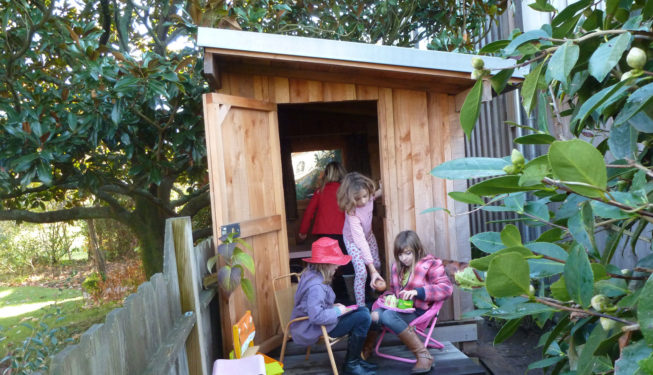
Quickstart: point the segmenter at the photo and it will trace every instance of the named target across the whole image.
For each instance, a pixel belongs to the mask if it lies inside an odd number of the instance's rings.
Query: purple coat
[[[306,346],[316,343],[322,334],[320,326],[324,325],[328,333],[335,327],[338,321],[339,311],[334,308],[335,294],[330,285],[324,284],[322,275],[316,271],[309,269],[302,274],[295,297],[295,305],[292,312],[291,320],[299,317],[308,316],[309,319],[294,323],[290,327],[290,332],[295,343]]]

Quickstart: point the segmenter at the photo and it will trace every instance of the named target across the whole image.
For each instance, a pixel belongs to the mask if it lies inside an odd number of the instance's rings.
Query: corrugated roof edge
[[[475,55],[459,53],[416,49],[403,47],[378,45],[362,43],[283,35],[200,27],[198,29],[197,44],[203,47],[294,56],[400,66],[471,73],[472,69],[471,60]],[[492,70],[495,75],[498,71],[493,70],[514,66],[516,61],[497,57],[479,56],[484,60],[486,68]],[[523,78],[528,71],[524,68],[518,68],[513,74],[513,78]]]

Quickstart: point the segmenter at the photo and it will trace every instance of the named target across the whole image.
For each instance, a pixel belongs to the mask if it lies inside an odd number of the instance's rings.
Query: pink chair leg
[[[402,357],[394,356],[380,352],[380,345],[384,337],[386,332],[388,332],[389,331],[385,328],[384,327],[380,335],[375,348],[376,355],[380,357],[394,360],[407,363],[416,363],[416,359],[410,359]]]

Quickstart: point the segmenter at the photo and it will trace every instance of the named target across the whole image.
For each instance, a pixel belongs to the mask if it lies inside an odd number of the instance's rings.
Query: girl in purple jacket
[[[379,330],[378,324],[387,327],[397,334],[401,340],[415,356],[417,361],[412,370],[412,374],[429,373],[433,364],[433,359],[429,351],[425,347],[409,323],[429,309],[434,302],[448,298],[454,291],[441,260],[436,258],[432,255],[426,254],[418,235],[413,231],[403,231],[396,236],[394,244],[394,254],[395,262],[392,267],[390,288],[374,303],[372,315],[373,327],[365,343],[362,355],[364,359],[370,355]],[[386,304],[387,296],[413,301],[414,312],[409,313],[383,308]]]
[[[361,359],[361,351],[371,323],[369,311],[366,307],[348,307],[335,302],[335,294],[330,284],[337,268],[350,262],[352,257],[342,253],[337,240],[323,237],[313,243],[311,258],[303,258],[309,265],[302,273],[295,297],[295,303],[290,320],[308,315],[308,320],[304,320],[294,323],[289,328],[294,342],[306,346],[316,343],[322,334],[320,326],[324,325],[330,337],[339,337],[349,333],[348,346],[342,373],[356,375],[374,375],[377,366]]]

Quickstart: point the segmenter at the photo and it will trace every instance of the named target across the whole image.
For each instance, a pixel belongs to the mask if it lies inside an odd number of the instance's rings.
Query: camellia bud
[[[645,51],[637,47],[632,47],[626,57],[626,61],[629,66],[634,69],[642,69],[646,63],[647,59],[647,56]]]
[[[597,311],[602,312],[600,311],[605,311],[609,304],[609,300],[606,296],[601,294],[596,294],[598,295],[593,296],[591,300],[591,306]]]
[[[477,80],[483,77],[483,71],[478,69],[474,69],[476,70],[473,70],[470,76],[471,76],[471,79],[476,80]]]
[[[475,69],[480,70],[484,68],[484,61],[479,57],[473,57],[472,60],[472,65]]]
[[[529,293],[530,295],[534,295],[536,291],[533,285],[531,285],[533,284],[529,285]]]
[[[525,161],[523,154],[518,150],[517,149],[513,149],[511,155],[511,160],[514,166],[515,165],[524,165]]]
[[[505,165],[507,166],[503,167],[503,170],[505,173],[510,175],[518,173],[517,172],[517,168],[514,166],[516,165]]]
[[[600,323],[604,331],[608,331],[615,327],[616,323],[616,321],[608,318],[602,317],[600,319]]]

